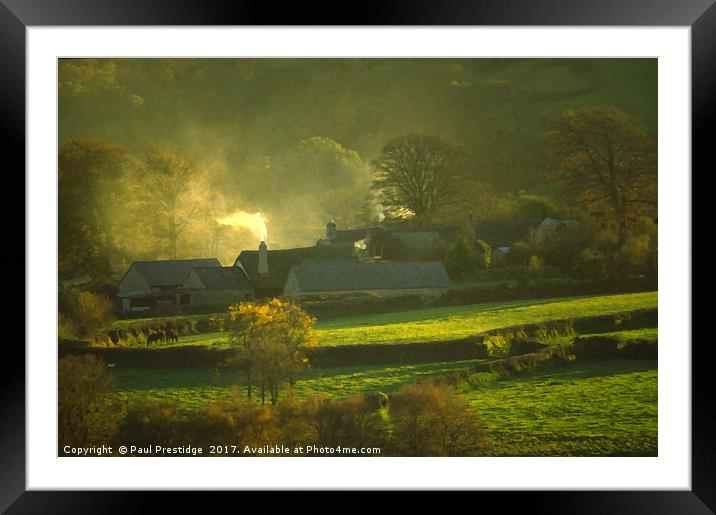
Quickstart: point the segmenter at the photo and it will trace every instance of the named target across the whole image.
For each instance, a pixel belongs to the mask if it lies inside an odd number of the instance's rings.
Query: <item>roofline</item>
[[[212,259],[218,262],[221,267],[221,263],[218,258],[212,257],[214,258],[190,258],[171,260],[145,260],[133,261],[125,272],[122,277],[117,284],[121,284],[135,264],[142,263],[158,263],[182,261],[206,260],[210,260]],[[210,266],[205,268],[211,268]]]
[[[213,260],[221,264],[217,257],[206,257],[204,258],[189,258],[175,259],[153,260],[141,260],[133,261],[129,268],[135,264],[144,263],[158,263],[175,262],[196,261],[200,261],[198,260],[204,261]],[[211,268],[210,266],[205,268]]]
[[[297,251],[303,251],[318,248],[320,247],[315,246],[302,247],[283,249],[267,249],[267,253],[279,253]],[[247,253],[257,253],[260,251],[251,249],[242,250],[235,260],[239,260],[241,254]]]
[[[311,293],[330,292],[353,291],[370,291],[374,290],[378,291],[387,290],[410,290],[433,289],[449,289],[452,285],[452,283],[442,286],[416,286],[412,287],[390,288],[346,288],[338,290],[302,290],[303,293]]]

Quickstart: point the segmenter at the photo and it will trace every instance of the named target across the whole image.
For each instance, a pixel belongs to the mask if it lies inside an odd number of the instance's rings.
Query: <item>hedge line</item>
[[[518,355],[535,352],[545,345],[538,340],[548,336],[572,335],[576,333],[607,332],[622,329],[634,329],[655,326],[658,320],[657,308],[652,308],[614,314],[551,321],[535,324],[518,325],[485,332],[474,336],[455,340],[396,344],[367,344],[345,345],[311,349],[309,359],[313,366],[325,368],[343,366],[454,361]],[[80,343],[62,342],[60,346],[60,357],[70,354],[92,353],[117,366],[143,368],[211,368],[221,365],[232,352],[228,349],[214,349],[204,346],[189,346],[157,348],[87,347]],[[637,346],[619,355],[626,357],[630,352],[638,355],[651,353]],[[577,338],[581,346],[590,345],[591,339],[604,337]]]

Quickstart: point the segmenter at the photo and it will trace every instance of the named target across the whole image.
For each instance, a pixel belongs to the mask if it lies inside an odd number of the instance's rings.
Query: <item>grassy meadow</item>
[[[431,308],[389,313],[333,318],[318,321],[317,328],[322,346],[346,345],[376,343],[407,343],[456,339],[503,327],[576,317],[610,314],[639,309],[657,307],[657,292],[551,299],[526,300]],[[227,334],[219,332],[182,336],[176,344],[161,344],[162,347],[177,345],[203,345],[221,348],[228,346]]]
[[[460,381],[460,385],[484,426],[489,442],[489,454],[503,456],[654,456],[657,452],[657,362],[637,360],[576,361],[560,369],[546,368],[524,375],[497,380],[494,376]],[[509,302],[438,308],[321,320],[318,325],[322,345],[335,345],[450,340],[502,327],[567,318],[609,314],[657,306],[657,292]],[[176,402],[182,410],[196,410],[227,396],[233,388],[244,392],[243,372],[190,369],[116,369],[111,370],[117,385],[116,397],[124,404],[140,398]],[[344,398],[354,394],[392,393],[407,384],[468,369],[484,360],[308,369],[299,380],[294,391],[300,400],[317,393],[334,398]],[[179,345],[227,346],[226,335],[221,332],[182,337]],[[622,341],[658,339],[658,329],[654,327],[605,333]],[[548,343],[567,343],[576,335],[556,337]]]
[[[117,386],[117,397],[123,401],[128,401],[143,396],[148,396],[155,400],[166,400],[178,403],[183,409],[195,409],[226,396],[233,387],[245,391],[243,384],[243,372],[235,371],[216,372],[209,370],[175,369],[115,369],[113,373]],[[322,394],[330,397],[341,398],[360,393],[369,394],[395,391],[405,384],[446,374],[456,370],[465,369],[478,362],[477,360],[404,365],[345,367],[308,370],[296,384],[296,393],[299,398],[305,398],[312,394]]]
[[[496,382],[468,392],[468,396],[492,441],[491,449],[495,455],[534,456],[577,455],[581,456],[636,455],[657,455],[658,398],[656,361],[611,361],[572,366],[564,369]]]
[[[657,451],[657,372],[656,361],[633,361],[574,364],[559,370],[548,370],[522,377],[510,378],[473,387],[462,384],[488,435],[490,454],[503,456],[636,455],[655,455]],[[232,388],[244,389],[241,385],[242,372],[227,372],[218,375],[206,370],[130,370],[113,371],[117,384],[117,397],[125,402],[144,396],[154,399],[177,402],[182,409],[193,410],[226,396]],[[351,367],[309,371],[297,384],[296,392],[298,399],[316,393],[338,398],[360,393],[396,392],[403,385],[467,368],[478,361],[463,361],[412,365]]]

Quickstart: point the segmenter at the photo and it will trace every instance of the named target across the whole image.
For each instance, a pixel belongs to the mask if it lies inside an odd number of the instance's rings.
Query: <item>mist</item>
[[[583,106],[613,105],[638,119],[654,134],[657,127],[657,60],[650,59],[62,59],[59,68],[59,144],[79,139],[107,141],[140,160],[152,145],[165,145],[186,158],[193,171],[182,201],[184,225],[176,245],[178,257],[217,257],[227,265],[244,249],[253,249],[264,239],[272,249],[311,245],[324,235],[326,221],[334,219],[339,228],[366,225],[379,221],[384,216],[369,191],[372,178],[370,163],[390,138],[413,133],[437,134],[464,148],[468,175],[486,191],[499,195],[522,190],[550,194],[542,178],[546,170],[542,138],[547,121],[565,110]],[[133,207],[129,199],[143,194],[143,180],[128,173],[123,184],[127,198],[110,213],[123,249],[122,266],[133,259],[171,257],[157,242],[151,209]]]

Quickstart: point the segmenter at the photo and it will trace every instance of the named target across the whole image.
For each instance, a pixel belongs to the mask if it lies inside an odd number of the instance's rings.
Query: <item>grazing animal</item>
[[[169,328],[167,331],[167,335],[170,342],[177,342],[177,344],[179,340],[178,335],[176,328]]]
[[[156,342],[160,341],[161,339],[161,333],[158,331],[149,335],[147,339],[147,346],[149,346]]]

